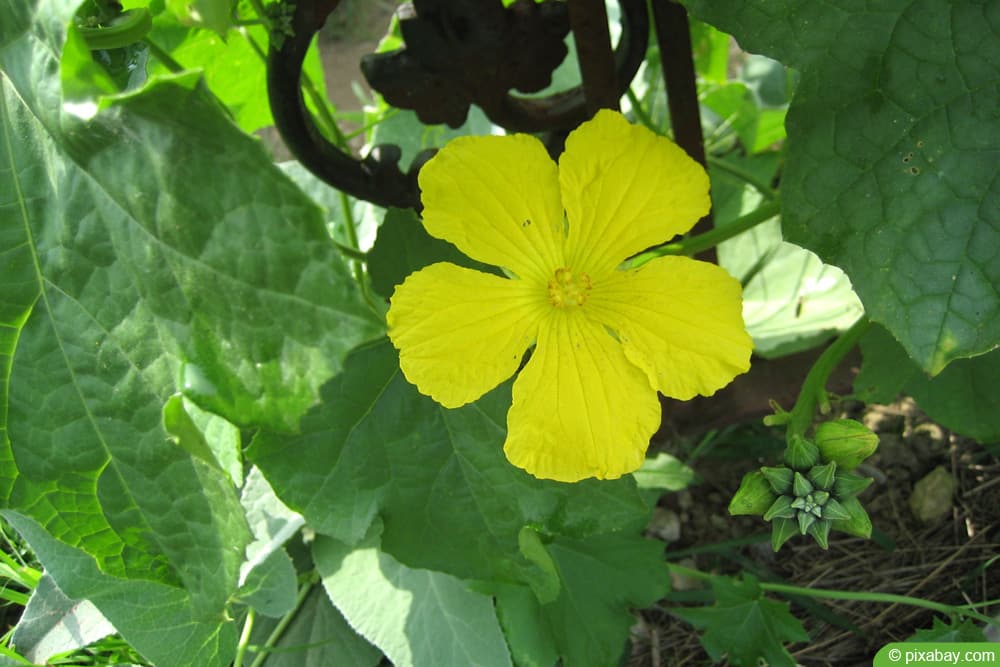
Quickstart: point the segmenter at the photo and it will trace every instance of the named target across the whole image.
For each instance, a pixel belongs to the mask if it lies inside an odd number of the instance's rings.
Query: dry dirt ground
[[[777,556],[771,552],[764,522],[755,517],[730,517],[725,509],[744,472],[773,461],[764,457],[739,460],[725,446],[724,459],[703,458],[694,465],[703,482],[683,492],[662,497],[659,507],[656,536],[667,539],[666,554],[687,552],[681,562],[704,571],[734,574],[745,568],[757,572],[760,579],[806,587],[901,594],[954,605],[1000,598],[1000,563],[990,562],[1000,555],[1000,459],[983,446],[953,434],[928,419],[908,398],[889,406],[868,406],[845,401],[838,415],[861,419],[881,436],[878,450],[861,471],[876,480],[860,497],[872,517],[875,539],[868,541],[833,532],[827,552],[806,538],[793,538]],[[871,665],[872,657],[886,643],[907,639],[918,629],[931,627],[935,612],[909,606],[811,599],[810,610],[793,603],[792,610],[804,623],[811,637],[810,643],[790,647],[794,657],[801,665]],[[665,602],[641,612],[633,633],[632,667],[710,664],[692,627],[670,615],[668,608],[677,603]],[[911,504],[915,484],[937,469],[945,490],[934,504],[939,516],[926,520],[917,519]],[[760,443],[768,438],[765,428],[730,435],[733,445]],[[726,547],[719,544],[757,535],[764,538],[756,543]],[[678,588],[701,586],[698,582],[674,579]]]

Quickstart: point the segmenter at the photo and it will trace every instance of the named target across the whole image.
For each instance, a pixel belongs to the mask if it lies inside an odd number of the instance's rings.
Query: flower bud
[[[728,508],[729,513],[734,516],[741,515],[763,515],[774,502],[778,495],[774,491],[763,473],[759,471],[753,471],[744,476],[740,486],[732,498]]]
[[[845,419],[826,422],[818,426],[815,433],[815,443],[823,460],[836,462],[844,470],[852,470],[862,461],[871,455],[876,450],[879,441],[878,436],[862,424],[853,420]]]

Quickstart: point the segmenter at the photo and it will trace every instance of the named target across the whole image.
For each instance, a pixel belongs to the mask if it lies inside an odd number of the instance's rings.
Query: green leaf
[[[717,662],[726,654],[730,664],[748,667],[756,667],[762,658],[770,667],[794,667],[795,661],[784,647],[783,643],[808,641],[809,637],[802,625],[789,611],[789,604],[765,598],[754,577],[745,576],[743,582],[719,576],[712,578],[712,586],[716,599],[715,605],[703,608],[675,608],[670,611],[705,632],[700,639],[708,654]]]
[[[910,637],[904,641],[908,643],[917,642],[983,642],[987,641],[982,629],[967,618],[960,621],[956,618],[951,618],[946,622],[939,617],[934,617],[932,627],[919,630]]]
[[[842,520],[833,521],[833,529],[842,531],[855,536],[867,539],[871,536],[872,526],[871,520],[863,506],[856,496],[847,498],[842,498],[839,504],[846,512],[849,518]],[[827,504],[828,507],[833,502],[832,499]]]
[[[799,533],[799,527],[797,521],[792,518],[778,517],[773,520],[772,524],[771,543],[772,549],[775,553],[779,551],[783,544]]]
[[[845,330],[862,314],[863,310],[846,276],[837,268],[822,263],[816,255],[802,248],[783,241],[778,219],[757,226],[718,246],[720,264],[743,283],[744,317],[748,331],[754,339],[756,353],[769,358],[779,357],[816,346],[840,331]],[[763,154],[744,159],[728,157],[710,166],[714,215],[721,226],[759,207],[765,200],[756,188],[750,185],[741,175],[751,178],[763,185],[771,184],[779,165],[777,154]]]
[[[814,538],[817,543],[822,549],[827,550],[828,548],[828,539],[831,528],[831,522],[823,520],[819,520],[811,524],[808,529],[808,534]]]
[[[291,559],[282,548],[272,552],[249,572],[239,591],[240,600],[265,616],[279,618],[292,610],[295,605],[297,589],[297,575]]]
[[[235,4],[235,0],[167,0],[166,6],[182,23],[206,28],[215,32],[223,38],[232,25],[232,17]]]
[[[413,209],[389,209],[368,257],[368,266],[374,290],[387,299],[392,296],[395,286],[403,282],[410,273],[435,262],[448,262],[482,271],[496,273],[496,269],[470,259],[449,242],[429,236]]]
[[[863,359],[861,370],[855,381],[855,390],[866,401],[889,403],[900,393],[906,393],[914,398],[922,410],[937,422],[954,431],[983,442],[1000,441],[1000,392],[996,392],[996,379],[1000,374],[1000,349],[978,357],[956,360],[935,377],[930,378],[908,357],[902,347],[881,327],[873,327],[861,340]]]
[[[830,490],[834,482],[838,464],[831,460],[828,464],[814,466],[808,473],[808,478],[816,488],[822,491],[826,491]]]
[[[325,588],[331,600],[355,629],[384,652],[396,667],[476,664],[485,667],[504,667],[512,664],[490,597],[469,590],[461,580],[444,573],[406,567],[378,548],[378,536],[374,535],[354,548],[331,538],[318,537],[313,548],[314,557]]]
[[[766,521],[771,521],[775,519],[794,519],[797,513],[793,505],[793,499],[789,496],[782,495],[777,497],[761,516]]]
[[[783,179],[784,227],[787,238],[816,252],[823,260],[845,269],[870,318],[886,326],[924,370],[937,375],[951,360],[985,353],[1000,344],[1000,295],[994,287],[1000,279],[1000,211],[995,167],[1000,134],[1000,116],[992,112],[1000,106],[1000,33],[997,4],[972,0],[886,0],[878,4],[817,3],[809,0],[685,0],[695,16],[733,34],[743,47],[802,69],[802,77],[787,117],[788,155]]]
[[[218,616],[236,588],[243,545],[250,539],[229,477],[215,466],[170,442],[160,414],[169,397],[182,388],[233,421],[289,428],[316,397],[317,386],[339,370],[344,351],[381,330],[382,325],[367,309],[332,246],[316,207],[275,169],[257,143],[240,132],[192,75],[158,80],[138,93],[104,101],[87,120],[63,113],[57,67],[63,32],[75,9],[72,3],[52,1],[25,11],[2,6],[3,39],[0,48],[0,189],[5,215],[0,218],[6,265],[2,313],[8,331],[21,328],[10,369],[2,447],[4,504],[29,514],[63,543],[90,553],[106,574],[186,586],[198,617]]]
[[[636,620],[626,609],[648,607],[669,591],[669,573],[663,562],[662,543],[644,539],[634,534],[617,533],[576,539],[557,536],[546,547],[557,567],[562,584],[560,595],[554,602],[540,605],[542,617],[546,620],[566,667],[581,667],[616,664],[625,649],[629,630]]]
[[[484,580],[521,581],[523,567],[534,568],[519,550],[518,535],[525,525],[536,526],[547,533],[580,536],[616,531],[641,531],[649,511],[631,478],[566,484],[534,478],[507,462],[502,451],[510,392],[509,381],[469,406],[449,411],[417,391],[401,374],[396,352],[387,341],[360,347],[347,361],[344,372],[324,388],[322,402],[301,421],[301,434],[287,435],[264,430],[256,436],[247,453],[290,507],[302,513],[313,529],[353,544],[362,538],[377,515],[383,516],[382,550],[410,566],[446,571],[459,576]]]
[[[859,494],[869,486],[874,480],[869,477],[862,477],[853,473],[838,471],[835,475],[835,480],[833,490],[835,495],[842,500],[849,497],[853,497]]]
[[[784,454],[785,463],[790,467],[797,471],[807,471],[818,463],[819,455],[819,451],[815,444],[808,440],[800,436],[793,436],[788,444]]]
[[[263,26],[246,26],[239,31],[230,31],[225,39],[212,30],[205,30],[183,26],[163,15],[157,19],[150,37],[153,42],[168,50],[172,58],[185,68],[202,74],[208,87],[226,106],[241,129],[248,134],[274,124],[266,92],[266,70],[264,58],[254,48],[251,41],[266,52],[268,42],[267,33]],[[319,39],[313,39],[304,62],[304,71],[325,98],[324,76],[317,44]],[[154,58],[150,60],[150,75],[167,75],[169,71],[166,66]]]
[[[124,579],[101,572],[90,555],[53,538],[35,521],[18,512],[2,511],[2,515],[28,543],[54,581],[67,597],[76,600],[89,600],[114,627],[126,641],[148,660],[162,667],[186,667],[193,665],[208,667],[227,667],[234,657],[237,637],[234,625],[220,617],[208,620],[198,620],[192,617],[190,596],[183,589],[147,580]]]
[[[538,576],[529,578],[528,583],[538,600],[542,603],[548,603],[554,601],[560,593],[561,585],[557,568],[536,529],[525,525],[518,534],[519,549],[526,559],[538,567]]]
[[[46,574],[41,578],[19,620],[12,638],[12,643],[23,656],[34,663],[45,663],[55,654],[76,650],[115,632],[114,628],[91,602],[70,599],[60,590],[50,575]]]
[[[559,659],[559,651],[537,598],[530,588],[518,585],[498,585],[495,591],[496,611],[515,664],[519,667],[552,667]]]
[[[241,569],[241,583],[251,570],[281,548],[304,524],[303,518],[283,504],[257,468],[252,468],[249,473],[240,500],[246,514],[246,519],[255,539],[246,546],[246,560]]]
[[[354,631],[343,616],[332,604],[322,586],[313,586],[274,646],[274,651],[267,656],[264,667],[329,667],[333,665],[355,667],[374,667],[381,662],[382,653]],[[250,640],[250,646],[264,646],[280,621],[259,616],[254,625]]]
[[[451,128],[446,125],[423,126],[414,111],[388,108],[384,109],[366,109],[366,122],[378,121],[370,133],[368,143],[373,146],[384,144],[394,144],[401,149],[400,169],[405,172],[411,169],[414,158],[423,151],[442,147],[451,139],[468,135],[487,135],[493,133],[495,127],[478,106],[472,105],[465,122],[458,128]]]
[[[666,492],[674,492],[682,490],[694,483],[696,476],[692,468],[675,457],[664,452],[658,452],[655,457],[645,459],[639,469],[632,474],[637,487],[646,499],[650,506],[654,506],[661,495]]]

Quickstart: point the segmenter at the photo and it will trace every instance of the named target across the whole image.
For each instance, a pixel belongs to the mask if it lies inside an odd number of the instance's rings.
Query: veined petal
[[[688,231],[710,209],[709,180],[705,170],[669,139],[657,136],[645,127],[629,124],[619,113],[603,110],[569,135],[559,166],[562,199],[569,224],[567,247],[568,266],[591,272],[592,277],[613,269],[629,256]]]
[[[742,318],[741,287],[737,281],[717,265],[682,257],[661,257],[633,270],[613,272],[592,288],[586,307],[589,313],[617,333],[628,359],[646,373],[650,383],[665,395],[686,401],[697,394],[709,396],[747,370],[753,345]]]
[[[431,235],[449,241],[470,257],[491,265],[506,267],[522,278],[544,283],[555,269],[563,265],[564,217],[560,198],[557,167],[540,141],[528,135],[460,137],[450,142],[421,169],[419,177],[423,206],[423,224]]]
[[[532,357],[513,385],[513,404],[508,414],[508,434],[504,449],[510,462],[537,477],[569,482],[591,477],[615,478],[639,468],[652,435],[660,424],[660,405],[655,392],[642,372],[625,358],[621,347],[605,329],[577,312],[553,315],[540,325],[537,345]]]
[[[390,340],[400,352],[400,366],[406,378],[422,392],[448,408],[455,408],[478,398],[511,376],[517,369],[525,351],[537,336],[538,322],[548,304],[537,288],[520,280],[511,280],[446,263],[436,263],[413,273],[395,289],[387,316]]]

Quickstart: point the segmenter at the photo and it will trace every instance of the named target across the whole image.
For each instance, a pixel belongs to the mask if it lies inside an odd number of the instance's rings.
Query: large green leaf
[[[854,323],[863,311],[847,277],[838,268],[825,264],[812,252],[783,241],[779,221],[775,218],[718,245],[719,263],[743,284],[743,316],[755,346],[755,353],[768,358],[782,356],[813,347]],[[713,207],[717,221],[723,226],[767,203],[761,193],[746,181],[747,177],[765,185],[772,181],[778,167],[778,154],[756,155],[746,159],[728,158],[718,161],[711,167]]]
[[[366,308],[328,236],[318,209],[274,167],[256,142],[239,131],[193,75],[161,80],[133,95],[75,107],[87,120],[67,114],[61,104],[58,71],[59,51],[75,2],[41,0],[0,8],[0,210],[4,287],[0,295],[4,351],[14,349],[4,393],[6,435],[0,446],[3,467],[0,502],[31,516],[60,541],[91,554],[105,573],[186,586],[198,614],[218,614],[235,589],[248,531],[229,476],[205,451],[190,423],[175,411],[166,415],[172,443],[160,410],[178,389],[237,423],[289,428],[315,399],[318,386],[339,370],[344,352],[380,331],[382,324]]]
[[[230,664],[236,649],[236,630],[232,623],[220,623],[221,619],[198,620],[192,617],[190,596],[182,589],[154,582],[118,578],[100,571],[92,557],[55,539],[37,523],[17,512],[3,511],[3,516],[26,540],[34,552],[45,565],[48,573],[67,597],[76,600],[90,600],[126,641],[150,661],[161,667],[225,667]]]
[[[641,530],[648,511],[631,479],[564,484],[536,479],[509,464],[502,454],[507,410],[510,404],[510,382],[472,404],[450,411],[421,394],[401,376],[396,351],[385,341],[364,346],[348,358],[344,372],[324,388],[322,404],[303,417],[300,436],[262,431],[247,452],[286,503],[304,515],[310,527],[348,543],[357,543],[378,515],[384,520],[381,548],[408,566],[438,570],[469,578],[519,581],[532,578],[536,568],[519,553],[518,534],[526,524],[543,526],[546,531],[576,535]]]
[[[550,632],[566,667],[581,667],[617,664],[626,647],[629,629],[636,621],[627,609],[649,606],[669,591],[669,574],[662,558],[663,543],[646,540],[634,534],[608,534],[579,539],[557,537],[545,546],[561,584],[558,596],[552,601],[539,604],[537,600],[519,609],[506,608],[507,617],[539,614]],[[531,610],[538,603],[539,611]]]
[[[975,0],[881,0],[877,2],[818,3],[811,0],[684,0],[697,17],[735,35],[745,49],[769,55],[802,70],[802,78],[787,117],[788,158],[783,180],[783,222],[787,239],[804,246],[846,271],[871,318],[884,324],[926,371],[936,375],[952,360],[988,352],[1000,342],[1000,189],[996,168],[1000,150],[1000,4]]]
[[[433,667],[439,665],[477,665],[483,667],[510,667],[511,661],[490,597],[470,590],[462,580],[441,572],[408,568],[378,549],[377,534],[354,547],[326,537],[317,538],[313,552],[325,588],[332,601],[356,630],[383,651],[396,667]]]
[[[1000,395],[996,390],[996,382],[1000,374],[1000,351],[994,351],[976,358],[956,360],[933,379],[911,360],[899,344],[882,327],[873,327],[861,341],[863,364],[854,384],[855,392],[865,401],[887,403],[892,402],[901,392],[910,395],[931,418],[952,430],[983,442],[1000,441]]]
[[[321,586],[316,585],[308,593],[264,661],[262,667],[375,667],[380,664],[382,653],[356,633],[341,613],[332,605],[326,592]],[[254,625],[250,640],[251,652],[254,646],[267,647],[268,638],[281,620],[258,617]]]
[[[46,663],[52,655],[79,649],[106,636],[114,633],[115,629],[91,602],[69,599],[58,587],[50,575],[46,574],[39,581],[15,629],[11,642],[20,654],[34,663]]]
[[[789,611],[787,602],[780,602],[766,598],[755,579],[748,576],[741,582],[724,577],[713,577],[712,588],[717,601],[712,606],[699,608],[675,608],[670,611],[704,631],[701,641],[709,655],[717,662],[726,654],[730,664],[745,667],[755,667],[763,660],[773,667],[793,667],[796,663],[783,644],[790,641],[809,641],[809,636],[801,624]]]

